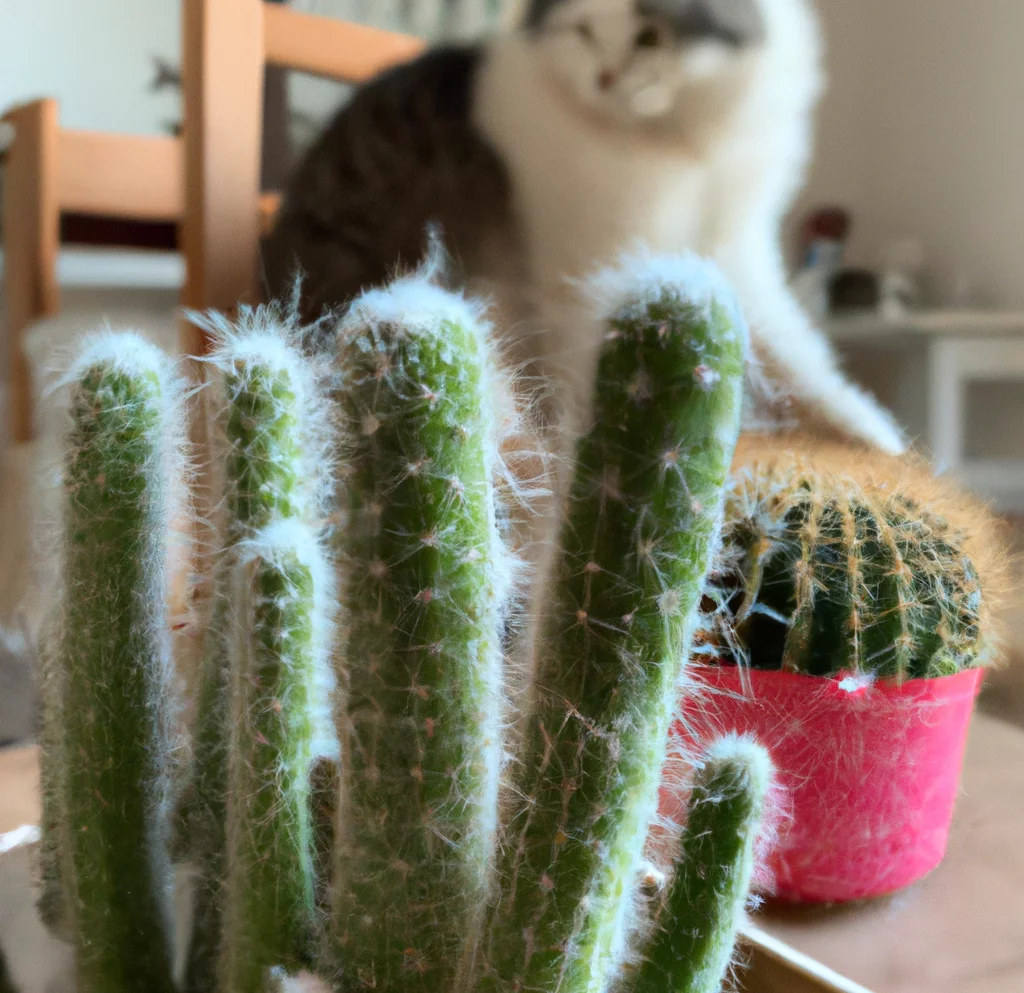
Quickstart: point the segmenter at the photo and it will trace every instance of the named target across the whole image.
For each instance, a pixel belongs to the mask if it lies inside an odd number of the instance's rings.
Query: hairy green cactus
[[[910,481],[914,470],[904,462],[890,480],[873,479],[871,473],[847,474],[843,467],[784,452],[773,453],[769,449],[736,472],[729,492],[722,555],[716,569],[735,650],[754,668],[783,669],[820,676],[850,672],[899,680],[945,676],[987,663],[993,656],[990,615],[980,572],[969,551],[974,523],[963,523],[963,501],[946,517],[935,479]],[[926,506],[909,494],[930,491],[936,496]]]
[[[219,527],[222,545],[217,566],[215,607],[207,635],[194,734],[194,760],[188,799],[182,813],[189,851],[202,868],[203,880],[198,888],[186,983],[189,993],[210,993],[215,988],[222,933],[222,897],[219,891],[226,870],[229,737],[236,711],[231,702],[229,631],[231,604],[228,588],[238,546],[279,519],[313,522],[321,511],[327,478],[325,453],[328,434],[316,369],[299,353],[296,328],[274,307],[243,310],[236,324],[216,315],[196,319],[219,343],[210,360],[220,377],[215,381],[213,444],[224,494]]]
[[[342,406],[349,426],[346,481],[348,526],[344,541],[342,606],[349,630],[343,658],[346,706],[342,721],[343,779],[338,825],[333,914],[342,968],[351,987],[433,992],[457,985],[468,972],[478,921],[488,893],[502,755],[501,617],[510,579],[510,558],[498,534],[494,486],[499,467],[500,387],[479,308],[432,285],[428,274],[411,276],[356,300],[339,331]]]
[[[62,693],[59,709],[64,737],[60,790],[69,854],[71,903],[80,989],[85,993],[172,992],[169,908],[170,871],[167,820],[172,741],[170,642],[166,615],[170,521],[182,487],[183,466],[181,387],[168,358],[133,334],[107,334],[90,340],[71,373],[73,422],[65,471],[64,571],[57,662]]]
[[[344,423],[343,498],[326,506],[327,440],[320,372],[296,347],[296,332],[272,310],[244,311],[238,324],[207,320],[220,335],[215,463],[224,474],[215,601],[198,707],[192,781],[180,836],[200,875],[186,981],[189,993],[395,989],[416,993],[557,989],[561,993],[604,993],[614,984],[637,993],[712,993],[726,969],[749,882],[753,841],[769,773],[767,758],[749,742],[715,745],[699,773],[679,866],[647,926],[642,878],[674,712],[722,513],[723,484],[738,430],[746,338],[742,321],[714,269],[696,260],[644,258],[602,275],[593,287],[606,328],[592,428],[581,440],[561,536],[557,575],[547,594],[531,713],[516,715],[502,650],[517,565],[506,546],[499,488],[506,476],[500,453],[512,411],[479,308],[432,285],[430,269],[357,299],[339,328],[335,399]],[[82,991],[171,990],[164,899],[170,886],[162,780],[171,765],[166,740],[166,569],[160,554],[170,532],[169,504],[185,470],[173,434],[172,381],[162,361],[132,339],[106,339],[78,365],[76,453],[69,463],[68,585],[48,701],[69,735],[43,735],[52,769],[55,898],[77,933]],[[342,644],[334,659],[344,696],[332,712],[327,656],[333,590],[320,540],[328,523],[338,534]],[[109,744],[115,737],[145,744],[130,753],[128,784]]]
[[[693,786],[679,864],[654,922],[656,933],[645,952],[634,984],[634,993],[718,993],[732,958],[736,935],[744,913],[754,867],[754,847],[762,823],[764,801],[772,782],[773,768],[766,752],[751,740],[730,736],[713,743],[706,752]]]
[[[63,742],[63,675],[57,654],[54,625],[51,621],[39,635],[37,684],[40,706],[40,779],[42,835],[36,859],[36,871],[39,882],[37,909],[44,925],[54,934],[68,940],[73,940],[67,883],[70,872],[67,862],[69,851],[62,791],[62,776],[67,763]]]
[[[712,267],[695,259],[627,259],[622,269],[603,274],[595,284],[608,330],[599,362],[593,427],[580,441],[562,532],[560,556],[539,657],[536,705],[512,791],[524,801],[503,842],[502,891],[491,921],[486,962],[490,985],[502,989],[557,989],[563,993],[604,993],[626,957],[635,892],[648,830],[656,813],[661,772],[697,612],[721,523],[723,488],[739,430],[747,333],[730,292]]]
[[[222,988],[233,993],[262,993],[265,970],[272,966],[295,968],[313,963],[316,927],[315,845],[310,776],[317,753],[335,747],[331,722],[325,629],[329,591],[328,569],[314,529],[294,518],[281,518],[238,546],[231,591],[230,649],[234,703],[228,759],[229,807]]]

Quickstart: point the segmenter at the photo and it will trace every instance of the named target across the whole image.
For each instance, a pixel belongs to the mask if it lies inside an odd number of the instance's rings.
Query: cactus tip
[[[695,254],[658,254],[638,248],[620,256],[616,264],[597,270],[587,281],[588,296],[592,300],[595,314],[602,319],[613,313],[622,314],[623,308],[629,308],[626,317],[641,316],[647,306],[667,292],[685,299],[700,311],[708,311],[713,304],[728,309],[728,326],[741,333],[745,332],[746,324],[734,290],[720,268],[713,262]]]

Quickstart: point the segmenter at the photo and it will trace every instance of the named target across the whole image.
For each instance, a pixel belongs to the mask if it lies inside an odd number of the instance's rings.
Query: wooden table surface
[[[947,860],[927,880],[892,898],[829,911],[767,908],[751,924],[753,970],[746,976],[743,987],[751,993],[806,993],[822,990],[881,993],[1024,993],[1024,730],[979,714],[972,728],[960,797]],[[38,769],[35,748],[0,750],[0,832],[39,820]]]

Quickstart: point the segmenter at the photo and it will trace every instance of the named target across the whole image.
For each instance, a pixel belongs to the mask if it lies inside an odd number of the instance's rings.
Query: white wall
[[[821,112],[817,157],[803,205],[839,200],[853,209],[856,223],[850,261],[875,265],[887,245],[903,237],[921,238],[930,255],[934,289],[939,299],[947,298],[962,275],[970,278],[978,303],[1005,306],[1024,305],[1024,73],[1019,52],[1024,41],[1024,0],[818,0],[829,42],[831,87]]]
[[[170,89],[154,95],[147,90],[153,75],[152,56],[159,55],[177,64],[180,48],[180,0],[0,0],[0,108],[35,97],[52,96],[60,100],[62,124],[69,127],[133,133],[160,133],[179,116],[178,95]]]

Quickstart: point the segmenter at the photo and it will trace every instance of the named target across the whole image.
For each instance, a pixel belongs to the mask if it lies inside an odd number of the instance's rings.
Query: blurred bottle
[[[813,211],[804,222],[801,231],[802,264],[792,283],[794,292],[810,316],[820,321],[827,317],[830,307],[830,290],[832,282],[841,267],[851,226],[850,214],[844,208],[828,207]]]

